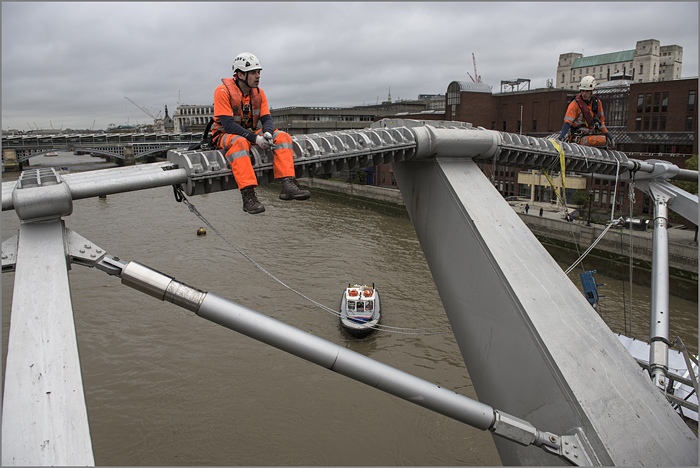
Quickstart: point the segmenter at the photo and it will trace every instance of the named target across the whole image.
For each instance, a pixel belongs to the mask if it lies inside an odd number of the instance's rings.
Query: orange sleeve
[[[580,109],[576,101],[572,101],[569,105],[566,112],[564,119],[564,121],[570,123],[568,124],[572,124],[578,116],[580,112]]]
[[[233,112],[230,104],[230,100],[229,96],[228,91],[223,83],[217,87],[214,94],[214,117],[224,115],[229,116],[233,116]]]

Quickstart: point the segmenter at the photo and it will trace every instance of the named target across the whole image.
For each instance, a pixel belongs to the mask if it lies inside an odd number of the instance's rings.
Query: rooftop
[[[635,50],[630,50],[617,52],[598,55],[578,58],[574,60],[572,68],[578,68],[622,62],[630,62],[634,60]]]

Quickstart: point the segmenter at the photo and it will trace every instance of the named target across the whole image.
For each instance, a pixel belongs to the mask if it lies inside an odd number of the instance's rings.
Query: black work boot
[[[295,177],[286,177],[282,179],[282,190],[280,194],[279,198],[283,200],[305,200],[310,198],[310,191],[301,190],[299,185]]]
[[[253,187],[248,187],[241,189],[241,193],[243,201],[243,210],[248,213],[253,214],[261,213],[265,211],[265,207],[258,200]]]

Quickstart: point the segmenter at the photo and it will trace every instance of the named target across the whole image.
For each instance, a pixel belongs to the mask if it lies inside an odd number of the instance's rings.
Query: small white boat
[[[56,152],[49,152],[44,154],[46,155],[44,156],[49,157],[54,157],[58,156],[58,153]]]
[[[381,318],[379,293],[374,286],[360,285],[351,286],[349,283],[341,299],[340,310],[340,321],[341,327],[354,337],[362,337],[367,335],[375,329]]]

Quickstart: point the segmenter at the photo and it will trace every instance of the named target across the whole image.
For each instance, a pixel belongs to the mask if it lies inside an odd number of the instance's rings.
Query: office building
[[[676,45],[661,46],[659,41],[655,39],[649,39],[636,42],[636,49],[614,52],[592,56],[585,56],[581,53],[572,52],[559,55],[556,77],[556,87],[562,89],[577,90],[581,78],[588,75],[594,76],[599,83],[617,79],[625,79],[638,83],[676,80],[681,78],[683,48]]]

